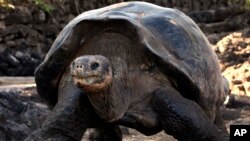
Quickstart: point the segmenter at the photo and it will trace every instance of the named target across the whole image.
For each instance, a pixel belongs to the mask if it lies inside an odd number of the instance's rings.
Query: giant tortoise
[[[38,93],[47,100],[52,109],[51,113],[46,119],[40,129],[32,134],[27,140],[80,140],[87,128],[95,128],[95,134],[91,140],[116,141],[121,141],[122,137],[119,125],[133,128],[146,135],[153,135],[163,130],[168,134],[181,141],[223,141],[228,139],[220,112],[220,108],[228,91],[228,86],[221,74],[217,58],[209,42],[197,25],[187,16],[178,10],[166,8],[143,2],[125,2],[94,10],[85,12],[73,19],[61,32],[53,44],[45,59],[35,71],[35,77]]]

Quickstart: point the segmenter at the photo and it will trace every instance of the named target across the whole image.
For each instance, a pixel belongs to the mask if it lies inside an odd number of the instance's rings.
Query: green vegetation
[[[34,0],[28,1],[30,0],[26,0],[22,1],[25,3],[29,3],[29,2],[33,1],[35,5],[42,9],[44,11],[50,14],[54,9],[54,7],[49,3],[45,0]],[[8,9],[15,9],[15,4],[14,6],[12,2],[10,1],[12,0],[0,0],[0,7],[2,7]],[[61,1],[63,0],[59,0]]]
[[[245,0],[245,8],[250,9],[250,0]]]
[[[54,7],[50,4],[46,2],[43,0],[33,0],[35,4],[36,5],[44,11],[50,14],[54,9]]]

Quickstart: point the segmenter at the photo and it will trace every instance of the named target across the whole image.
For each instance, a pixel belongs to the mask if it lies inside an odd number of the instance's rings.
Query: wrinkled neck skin
[[[88,92],[87,95],[97,114],[102,118],[109,122],[113,122],[117,120],[123,116],[125,112],[128,108],[130,100],[130,96],[125,94],[127,93],[126,92],[121,90],[125,90],[125,85],[123,84],[119,81],[115,79],[113,79],[112,83],[116,85],[112,85],[112,84],[107,88],[101,91],[95,92]]]

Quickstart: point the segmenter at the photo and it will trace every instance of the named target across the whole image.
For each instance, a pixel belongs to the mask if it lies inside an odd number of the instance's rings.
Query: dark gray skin
[[[96,136],[91,140],[110,141],[121,141],[122,137],[119,125],[126,126],[137,130],[146,135],[152,135],[163,130],[180,141],[224,141],[228,140],[223,121],[219,109],[222,104],[225,95],[228,91],[226,83],[220,73],[218,62],[207,40],[197,26],[187,17],[178,11],[158,7],[146,3],[132,2],[112,6],[80,15],[65,27],[54,43],[44,62],[37,69],[35,75],[38,93],[48,101],[53,108],[52,112],[46,119],[40,129],[32,134],[27,140],[80,140],[87,128],[96,128]],[[87,15],[92,15],[90,19],[86,19]]]

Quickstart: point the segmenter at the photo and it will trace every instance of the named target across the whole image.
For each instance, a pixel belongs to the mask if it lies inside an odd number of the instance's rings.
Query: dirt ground
[[[219,58],[221,67],[222,73],[227,79],[230,85],[231,92],[232,94],[250,96],[250,28],[246,28],[246,29],[226,35],[214,45],[213,46],[214,51],[215,51]]]

